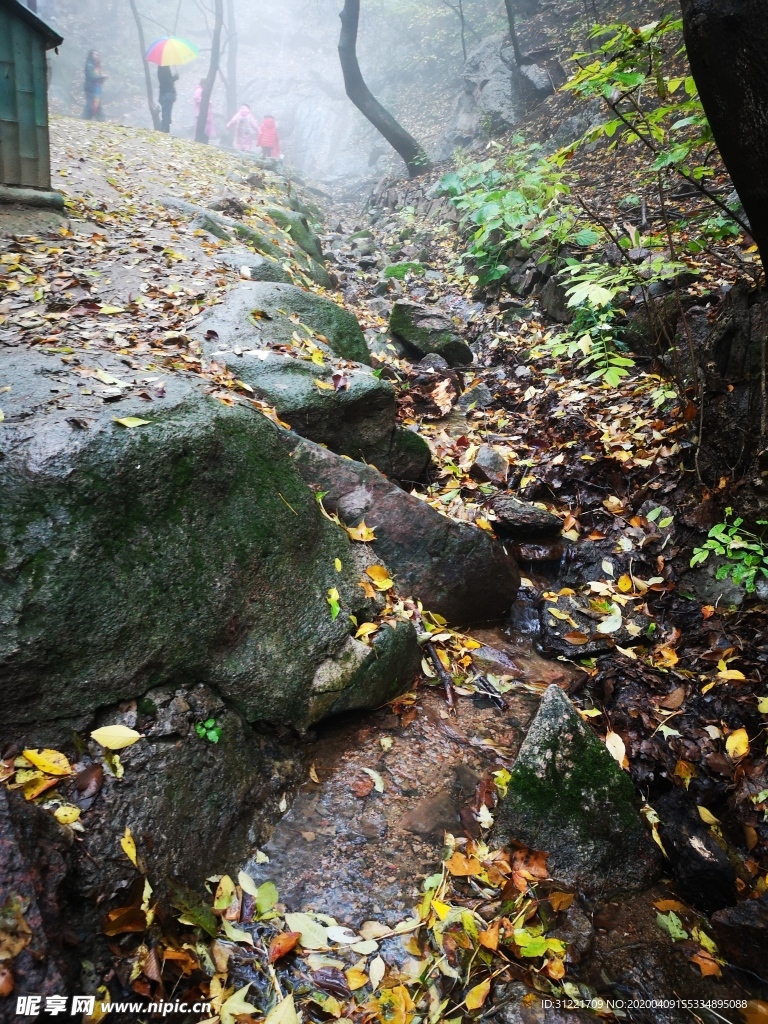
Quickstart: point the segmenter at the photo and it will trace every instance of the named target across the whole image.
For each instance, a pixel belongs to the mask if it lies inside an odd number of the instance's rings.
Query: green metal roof
[[[21,0],[0,0],[0,8],[5,9],[27,23],[45,39],[47,50],[63,44],[63,37],[34,12],[29,9]]]

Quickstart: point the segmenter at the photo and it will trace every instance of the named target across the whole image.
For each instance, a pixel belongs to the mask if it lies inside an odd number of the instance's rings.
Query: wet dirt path
[[[477,670],[517,679],[514,686],[495,704],[483,695],[458,696],[456,717],[450,714],[441,688],[424,687],[367,716],[350,716],[328,723],[306,752],[309,775],[263,850],[270,862],[249,861],[245,870],[259,881],[273,880],[282,900],[290,909],[325,913],[354,928],[371,918],[393,926],[407,916],[420,897],[422,881],[439,867],[445,831],[457,836],[481,834],[476,815],[478,786],[494,772],[512,763],[538,706],[540,693],[553,682],[566,688],[576,673],[568,664],[541,659],[528,643],[509,641],[499,629],[476,630],[472,635],[484,645],[473,652]]]

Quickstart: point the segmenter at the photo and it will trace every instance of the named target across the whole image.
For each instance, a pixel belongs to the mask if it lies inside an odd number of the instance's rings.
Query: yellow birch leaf
[[[749,738],[746,729],[742,728],[731,733],[726,740],[726,751],[731,758],[735,760],[744,756],[749,753],[750,747]]]
[[[379,625],[375,623],[366,622],[359,627],[355,634],[355,638],[366,637],[374,633],[379,629]]]
[[[66,756],[54,749],[27,749],[23,751],[23,755],[29,762],[42,771],[49,775],[64,776],[71,774],[72,768]]]
[[[351,991],[356,991],[368,984],[368,976],[365,972],[358,968],[351,968],[345,971],[348,986]]]
[[[151,424],[151,421],[137,417],[130,417],[119,418],[115,417],[114,420],[117,424],[126,428],[133,428]]]
[[[89,736],[102,746],[111,750],[119,750],[130,746],[142,738],[141,734],[133,730],[121,725],[112,725],[93,730]]]
[[[700,817],[706,824],[713,825],[719,824],[719,820],[706,808],[698,804],[697,808]]]
[[[490,991],[491,983],[490,977],[471,989],[467,995],[465,1002],[466,1008],[471,1011],[482,1007]]]
[[[631,577],[625,573],[619,579],[617,583],[618,589],[623,593],[629,593],[633,588],[633,583]]]
[[[622,767],[628,767],[628,761],[626,755],[626,748],[623,739],[616,733],[609,729],[605,739],[605,744],[609,752]]]

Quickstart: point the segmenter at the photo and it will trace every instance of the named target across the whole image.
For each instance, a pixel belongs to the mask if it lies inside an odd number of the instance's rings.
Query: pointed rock
[[[490,841],[501,845],[513,840],[549,854],[548,866],[552,878],[592,895],[606,896],[616,891],[644,889],[657,877],[662,859],[638,813],[635,792],[629,776],[623,771],[591,728],[582,720],[563,691],[554,684],[547,689],[514,766],[506,797],[501,802]]]

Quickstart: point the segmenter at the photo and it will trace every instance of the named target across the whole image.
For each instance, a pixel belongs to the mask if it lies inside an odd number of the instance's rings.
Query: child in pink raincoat
[[[262,149],[262,153],[264,157],[270,157],[274,159],[279,159],[281,154],[280,142],[274,118],[270,115],[266,115],[259,130],[258,144]]]
[[[252,152],[256,147],[259,131],[259,124],[252,116],[250,107],[244,103],[227,125],[228,129],[235,128],[235,134],[234,145],[237,150],[243,152]]]
[[[195,127],[199,117],[205,83],[205,79],[201,79],[199,84],[194,93]],[[207,114],[205,134],[209,140],[213,137],[215,130],[213,115],[213,107],[211,102],[209,102]]]

